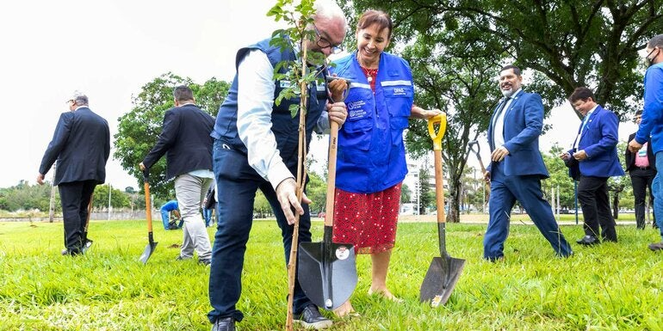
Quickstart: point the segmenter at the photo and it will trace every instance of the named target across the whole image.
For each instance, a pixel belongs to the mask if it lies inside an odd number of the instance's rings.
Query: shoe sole
[[[333,322],[330,320],[321,321],[313,323],[309,323],[299,320],[294,320],[294,322],[301,324],[304,328],[309,329],[314,329],[318,330],[328,328],[332,326]]]

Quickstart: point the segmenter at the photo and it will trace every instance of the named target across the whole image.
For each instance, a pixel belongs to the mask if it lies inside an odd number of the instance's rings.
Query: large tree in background
[[[162,129],[163,118],[166,111],[174,106],[172,89],[179,85],[187,85],[192,89],[196,103],[202,109],[215,117],[228,91],[230,83],[212,78],[201,85],[195,83],[189,78],[183,78],[168,72],[158,77],[143,86],[140,93],[132,99],[133,109],[118,119],[118,133],[114,135],[116,150],[113,157],[119,160],[124,170],[137,179],[138,184],[142,189],[143,175],[137,166],[144,158],[155,144]],[[166,160],[165,156],[150,168],[150,184],[151,192],[161,199],[168,200],[174,196],[174,190],[172,181],[166,181]]]
[[[442,28],[452,31],[470,24],[486,35],[499,41],[503,52],[499,54],[524,68],[533,69],[547,79],[535,79],[541,94],[555,104],[561,104],[577,86],[587,86],[595,90],[598,101],[619,113],[632,112],[638,106],[633,102],[640,99],[641,93],[642,70],[638,70],[639,59],[638,50],[643,49],[649,38],[663,31],[663,0],[596,0],[578,1],[556,0],[519,0],[513,1],[491,0],[457,0],[453,1],[413,0],[396,0],[388,2],[373,0],[355,0],[351,2],[359,12],[367,8],[386,8],[393,18],[402,40],[432,33]],[[459,30],[459,37],[463,39],[466,28]],[[469,36],[468,43],[475,40],[474,36]]]
[[[449,114],[449,128],[444,140],[445,175],[448,179],[452,203],[448,217],[449,222],[458,221],[458,198],[460,181],[467,161],[467,142],[485,132],[492,109],[500,96],[494,78],[502,64],[514,62],[525,69],[532,69],[532,81],[526,88],[543,96],[547,115],[553,106],[563,103],[576,86],[587,86],[595,90],[599,102],[620,113],[634,112],[641,95],[642,72],[637,51],[643,48],[649,38],[663,30],[662,9],[663,0],[615,1],[516,0],[507,2],[499,0],[467,0],[445,1],[423,0],[341,0],[348,10],[354,9],[356,16],[368,8],[383,8],[389,13],[394,21],[394,38],[391,51],[401,55],[411,62],[417,90],[415,102],[421,106],[440,108]],[[409,152],[416,156],[428,152],[432,146],[421,123],[412,123],[407,139]]]

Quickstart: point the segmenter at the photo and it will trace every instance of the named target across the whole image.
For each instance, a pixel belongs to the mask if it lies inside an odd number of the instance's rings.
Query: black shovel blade
[[[446,304],[462,272],[465,263],[465,259],[460,259],[447,256],[441,257],[434,257],[431,263],[424,280],[420,289],[420,302],[430,302],[432,307]]]
[[[356,259],[354,245],[338,243],[311,242],[300,244],[298,255],[298,282],[307,296],[315,305],[330,310],[336,309],[349,299],[355,288],[357,283]]]
[[[154,251],[155,247],[157,246],[158,242],[151,242],[153,241],[149,242],[144,251],[140,257],[139,260],[140,261],[144,264],[146,264],[148,260]]]

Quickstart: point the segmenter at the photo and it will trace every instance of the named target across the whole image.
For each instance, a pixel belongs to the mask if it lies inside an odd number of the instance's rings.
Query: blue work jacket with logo
[[[382,191],[403,181],[407,173],[403,135],[403,131],[407,128],[413,102],[414,89],[410,67],[406,61],[394,55],[383,52],[380,58],[375,87],[375,93],[371,90],[370,85],[357,60],[355,53],[335,61],[336,65],[331,72],[352,81],[345,101],[348,112],[348,118],[339,131],[336,186],[343,190],[356,193],[374,193]]]
[[[293,117],[290,112],[289,108],[291,104],[299,105],[300,101],[299,97],[288,99],[283,99],[280,105],[273,104],[272,115],[272,125],[271,129],[275,136],[278,150],[283,161],[293,174],[296,173],[298,155],[298,134],[299,112]],[[234,79],[226,97],[218,112],[214,128],[211,134],[213,138],[221,140],[230,147],[246,154],[247,148],[239,137],[237,129],[237,105],[238,89],[237,74]],[[323,78],[322,83],[313,83],[308,89],[309,94],[306,118],[306,136],[307,146],[310,142],[312,133],[320,116],[325,108],[327,97],[326,87]],[[270,38],[253,45],[240,49],[236,57],[236,69],[244,57],[252,50],[258,49],[265,53],[274,68],[281,60],[295,60],[296,56],[291,50],[287,49],[283,51],[277,46],[270,46]],[[289,86],[291,82],[276,80],[275,85],[274,100],[280,94],[281,90]],[[283,66],[280,70],[283,74],[287,68]]]

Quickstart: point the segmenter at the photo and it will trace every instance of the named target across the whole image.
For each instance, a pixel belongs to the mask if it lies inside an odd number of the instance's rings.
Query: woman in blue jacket
[[[386,279],[392,248],[394,247],[402,182],[407,173],[403,135],[410,117],[426,119],[442,113],[438,110],[426,110],[413,105],[414,89],[411,71],[407,62],[401,58],[383,51],[389,44],[392,31],[392,22],[387,13],[375,10],[368,10],[360,17],[357,28],[357,51],[336,61],[331,73],[352,80],[345,102],[348,112],[347,120],[339,131],[334,218],[334,242],[353,243],[358,254],[370,254],[372,261],[372,282],[369,292],[394,301],[401,301],[387,289]],[[349,300],[335,311],[337,316],[344,316],[354,312]]]

